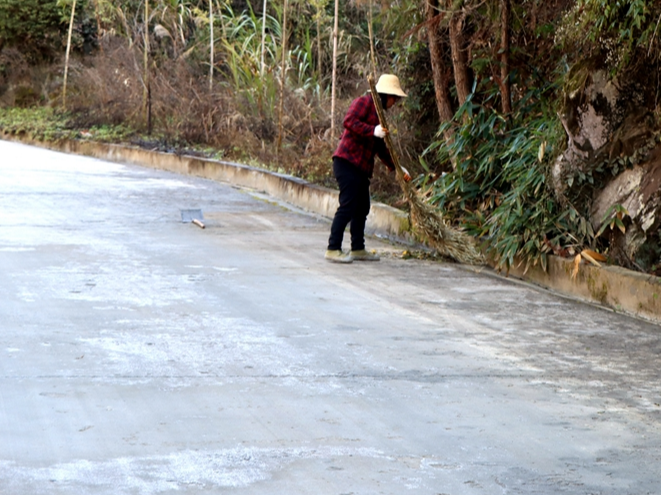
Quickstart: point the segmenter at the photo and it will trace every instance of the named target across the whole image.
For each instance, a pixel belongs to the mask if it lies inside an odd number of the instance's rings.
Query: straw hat
[[[384,74],[380,76],[380,77],[376,85],[376,89],[378,93],[383,94],[394,95],[400,97],[407,97],[407,95],[401,88],[399,80],[397,76],[390,74]]]

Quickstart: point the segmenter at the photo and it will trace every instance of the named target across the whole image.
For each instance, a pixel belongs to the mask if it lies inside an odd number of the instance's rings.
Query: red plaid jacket
[[[370,93],[354,100],[347,111],[343,124],[345,129],[333,157],[341,158],[349,162],[365,172],[368,177],[372,177],[375,155],[379,156],[383,162],[390,170],[394,170],[394,165],[383,139],[374,137],[374,127],[379,124],[378,115]]]

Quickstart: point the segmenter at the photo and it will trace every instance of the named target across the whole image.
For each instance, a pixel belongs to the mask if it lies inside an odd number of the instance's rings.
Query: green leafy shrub
[[[596,61],[608,67],[615,73],[632,63],[639,62],[652,55],[657,59],[659,42],[658,33],[661,6],[657,0],[578,0],[570,11],[566,15],[558,31],[557,40],[562,43],[570,58]]]
[[[489,97],[481,104],[475,103],[472,95],[455,115],[454,121],[441,126],[437,139],[426,152],[435,155],[437,161],[455,164],[455,168],[430,185],[422,183],[427,188],[431,202],[444,210],[449,217],[480,239],[487,252],[497,263],[497,267],[507,269],[519,259],[526,264],[526,269],[539,263],[546,270],[548,254],[571,246],[582,245],[594,236],[590,223],[572,208],[561,208],[549,187],[550,168],[553,158],[559,154],[563,136],[562,127],[543,93],[556,90],[552,85],[541,89],[532,89],[517,104],[512,115],[507,119],[491,107]],[[454,126],[454,139],[448,142],[441,138],[450,126]]]
[[[35,58],[42,58],[49,55],[61,45],[61,35],[65,27],[62,17],[62,13],[57,0],[0,0],[0,47],[20,45],[22,52],[31,54]]]
[[[67,129],[67,118],[62,114],[54,112],[51,108],[41,107],[35,107],[33,108],[8,108],[0,109],[0,131],[6,134],[15,135],[24,135],[31,138],[49,141],[65,137],[71,137],[72,131]]]

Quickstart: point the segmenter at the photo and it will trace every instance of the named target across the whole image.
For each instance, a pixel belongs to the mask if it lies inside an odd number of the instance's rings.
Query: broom
[[[390,134],[386,133],[385,142],[396,170],[396,177],[410,207],[410,214],[413,227],[420,236],[441,255],[447,256],[461,263],[476,265],[485,263],[485,259],[482,253],[478,250],[474,238],[462,231],[447,225],[440,212],[421,198],[415,189],[405,181],[403,172],[395,149]],[[388,129],[384,111],[382,107],[380,98],[376,90],[374,78],[370,75],[368,79],[372,96],[378,115],[380,123],[384,129]]]

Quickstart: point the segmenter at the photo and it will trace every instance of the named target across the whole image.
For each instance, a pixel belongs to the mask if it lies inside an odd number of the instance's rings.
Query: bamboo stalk
[[[181,39],[182,45],[182,49],[185,49],[186,44],[186,40],[183,29],[183,16],[182,11],[183,13],[184,5],[182,4],[179,5],[179,10],[178,14],[179,22],[178,29],[179,27],[179,34]]]
[[[265,49],[266,35],[266,24],[267,4],[267,0],[264,0],[263,4],[262,25],[262,29],[261,52],[261,61],[260,76],[263,78],[265,70],[265,55],[266,47]]]
[[[502,108],[503,114],[509,114],[512,112],[511,91],[509,77],[509,65],[510,39],[511,7],[510,0],[501,0],[501,88]]]
[[[396,176],[409,204],[412,223],[414,228],[436,251],[442,255],[450,257],[458,262],[475,265],[484,264],[484,257],[477,247],[474,238],[463,232],[448,226],[438,211],[421,198],[417,193],[405,180],[399,157],[393,143],[390,133],[386,131],[385,142],[396,170]],[[376,90],[374,78],[369,75],[368,80],[373,101],[376,108],[380,123],[384,129],[388,129],[386,117],[378,94]]]
[[[368,31],[370,44],[370,50],[372,69],[372,75],[375,79],[377,75],[377,68],[376,63],[374,43],[373,28],[373,0],[369,0],[369,5]]]
[[[97,39],[101,40],[101,36],[102,28],[99,12],[99,1],[101,0],[95,0],[95,14],[97,26]],[[100,42],[99,45],[100,50],[103,54],[103,43]]]
[[[214,27],[213,4],[213,0],[209,0],[209,11],[210,33],[210,60],[209,83],[209,91],[211,92],[213,88],[213,82],[214,60]]]
[[[63,81],[62,100],[62,105],[64,110],[66,110],[66,106],[67,86],[68,76],[69,62],[71,46],[73,27],[75,15],[76,4],[76,0],[74,0],[72,5],[71,16],[69,25],[67,45],[65,59],[64,77]]]
[[[339,0],[335,0],[334,15],[333,44],[332,76],[331,105],[331,141],[335,143],[335,121],[336,99],[336,87],[337,65],[338,32],[339,19]]]
[[[656,24],[656,26],[651,39],[650,40],[650,44],[648,50],[647,57],[648,55],[648,58],[651,53],[652,48],[653,44],[659,25],[660,22],[661,24],[661,14]]]
[[[317,65],[318,79],[321,83],[322,71],[322,60],[321,37],[321,15],[322,11],[320,3],[317,3],[316,28],[317,27]]]
[[[149,53],[150,49],[149,40],[149,0],[145,0],[144,23],[144,43],[143,66],[143,111],[146,117],[146,120],[149,120],[148,109],[149,87],[150,83],[149,78]]]
[[[227,43],[228,36],[227,38],[227,33],[224,20],[223,17],[222,11],[222,7],[220,1],[221,0],[216,0],[216,5],[222,32],[222,40]]]
[[[277,143],[277,153],[279,158],[279,156],[282,144],[283,132],[283,113],[287,65],[287,20],[288,0],[284,0],[283,9],[282,34],[282,51],[281,74],[280,101],[279,102],[279,122],[278,127],[279,127]]]

